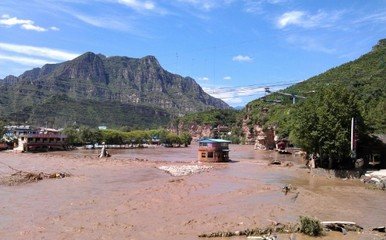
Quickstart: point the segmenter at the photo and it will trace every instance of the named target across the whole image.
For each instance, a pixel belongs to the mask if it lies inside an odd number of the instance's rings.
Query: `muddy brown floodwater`
[[[5,165],[25,171],[46,172],[71,172],[71,177],[60,179],[49,179],[33,183],[15,186],[0,186],[0,239],[197,239],[199,234],[221,231],[233,231],[270,225],[272,221],[285,223],[298,221],[300,215],[312,216],[325,221],[330,220],[353,221],[367,229],[373,227],[386,225],[386,192],[367,189],[359,180],[345,180],[314,176],[303,167],[300,159],[290,155],[280,155],[272,151],[255,151],[252,146],[231,145],[231,163],[211,164],[213,168],[202,173],[179,177],[174,177],[156,168],[163,165],[176,165],[197,164],[197,146],[193,145],[187,148],[166,148],[160,147],[143,149],[111,150],[112,157],[107,159],[98,159],[98,151],[80,150],[39,154],[18,154],[0,151],[0,177],[10,175],[15,171]],[[385,235],[365,231],[364,233],[350,233],[346,236],[339,233],[329,233],[321,239],[386,239]],[[273,159],[295,163],[292,167],[267,165]],[[282,190],[284,184],[290,184],[297,188],[285,196]],[[308,237],[297,234],[296,240],[309,239]],[[278,239],[289,239],[289,235],[280,235]],[[232,239],[246,239],[240,237]]]

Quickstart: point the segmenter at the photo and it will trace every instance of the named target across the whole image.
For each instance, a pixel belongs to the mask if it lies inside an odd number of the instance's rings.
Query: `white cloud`
[[[273,4],[281,4],[287,2],[288,2],[288,0],[267,0],[268,3]]]
[[[78,54],[60,50],[42,47],[37,47],[24,45],[20,45],[5,43],[0,42],[0,49],[6,51],[31,56],[47,58],[57,60],[70,60],[80,55]]]
[[[204,91],[214,97],[219,98],[231,105],[236,106],[245,104],[251,100],[256,99],[265,95],[265,87],[268,86],[260,85],[250,85],[234,87],[228,87],[230,86],[222,87],[204,86],[203,89]],[[284,88],[290,84],[277,84],[271,84],[270,89],[272,92],[277,91]]]
[[[7,66],[9,65],[13,67],[7,67],[7,72],[20,73],[29,69],[32,67],[41,67],[42,65],[61,62],[64,60],[70,60],[80,55],[69,52],[50,48],[29,46],[25,45],[20,45],[5,43],[0,42],[0,61],[3,69],[4,64]],[[19,64],[19,66],[14,64],[14,63]]]
[[[214,97],[221,99],[229,104],[234,106],[237,105],[244,104],[250,100],[252,98],[257,98],[263,96],[265,91],[264,87],[256,86],[246,86],[242,87],[225,87],[221,88],[221,87],[216,88],[210,87],[203,87],[203,90],[207,93]]]
[[[241,98],[239,98],[235,97],[237,98],[230,98],[223,101],[226,101],[229,105],[233,105],[233,106],[237,104],[242,104],[246,101]]]
[[[73,14],[73,16],[77,18],[79,20],[83,21],[83,22],[93,26],[102,28],[119,30],[124,31],[130,30],[130,25],[126,24],[125,24],[121,21],[114,19],[106,18],[101,16],[97,17],[95,17],[79,14]]]
[[[230,5],[231,3],[235,1],[236,0],[178,0],[178,2],[188,4],[198,9],[205,11],[210,11],[216,8],[217,8]]]
[[[239,87],[236,91],[237,96],[249,96],[259,94],[265,91],[265,89],[261,87]]]
[[[155,9],[155,5],[153,2],[149,1],[130,0],[129,0],[118,0],[118,3],[125,5],[133,9],[138,11],[142,10],[146,10],[150,11]]]
[[[0,22],[0,26],[7,27],[19,26],[22,29],[27,30],[40,32],[44,32],[48,30],[47,28],[42,27],[35,24],[34,21],[26,19],[20,19],[16,17],[11,17],[11,16],[7,14],[3,14],[1,17]],[[57,27],[56,30],[59,30]]]
[[[53,26],[49,28],[54,31],[58,31],[61,30],[57,27]]]
[[[252,62],[253,60],[250,56],[244,55],[236,55],[238,56],[234,56],[232,59],[233,61],[242,62]]]
[[[265,88],[264,87],[256,86],[245,86],[243,87],[237,87],[233,88],[229,87],[219,88],[203,88],[207,93],[217,98],[222,98],[220,99],[226,100],[232,98],[237,98],[256,95],[259,95],[265,92]]]
[[[264,9],[265,5],[269,4],[274,5],[281,4],[286,2],[289,0],[244,0],[244,11],[248,13],[260,14],[264,13]]]
[[[277,24],[279,28],[283,28],[287,26],[288,25],[300,25],[304,23],[305,19],[304,20],[305,13],[301,11],[290,11],[292,12],[287,12],[285,13],[278,19]]]
[[[232,79],[231,76],[227,76],[223,77],[223,80],[231,80]]]
[[[359,23],[371,22],[374,23],[385,23],[386,21],[386,12],[384,11],[385,12],[380,12],[368,15],[357,20],[353,22],[356,24]]]
[[[150,13],[155,13],[163,15],[168,13],[168,11],[167,10],[156,5],[157,4],[153,1],[148,1],[150,0],[145,1],[141,0],[117,0],[118,3],[130,8],[140,13],[147,13],[152,12]]]
[[[21,27],[22,29],[35,31],[40,32],[44,32],[48,30],[44,28],[36,25],[30,24],[22,24]]]
[[[9,55],[5,55],[0,53],[0,60],[12,61],[13,62],[28,66],[40,66],[49,63],[56,63],[56,62],[44,60],[45,59],[38,59],[34,58],[24,57]]]
[[[83,21],[85,23],[89,24],[93,26],[107,28],[112,25],[110,24],[109,24],[99,18],[96,18],[84,15],[78,14],[74,14],[73,16],[77,18],[79,20]]]
[[[332,54],[336,52],[336,50],[332,48],[327,47],[322,43],[318,40],[313,38],[302,36],[297,36],[293,35],[286,38],[286,41],[291,44],[298,46],[302,49],[303,49],[307,51],[320,52],[330,54]]]
[[[262,2],[260,1],[246,1],[244,8],[245,11],[249,13],[257,13],[259,14],[263,12]]]
[[[319,10],[316,14],[310,14],[304,11],[293,11],[287,12],[283,14],[278,18],[276,23],[277,27],[281,29],[287,27],[291,25],[297,26],[305,28],[314,28],[318,27],[321,28],[325,28],[334,26],[336,22],[340,19],[344,11],[336,11],[328,13],[324,11]]]
[[[207,77],[198,77],[197,79],[200,81],[208,81],[211,80]]]

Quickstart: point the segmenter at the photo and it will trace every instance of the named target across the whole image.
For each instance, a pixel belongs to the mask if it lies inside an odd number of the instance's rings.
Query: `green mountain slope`
[[[90,100],[86,100],[81,103],[65,95],[51,96],[33,107],[29,106],[24,108],[19,111],[10,113],[10,118],[18,122],[26,122],[30,123],[33,119],[33,123],[39,126],[44,126],[46,125],[56,127],[78,125],[86,125],[91,127],[95,127],[106,124],[111,127],[127,126],[133,129],[156,128],[167,124],[171,120],[171,115],[166,111],[159,108],[137,105],[114,102],[99,102]]]
[[[173,115],[183,114],[211,109],[225,109],[230,108],[226,103],[207,94],[203,90],[192,78],[184,77],[168,72],[161,67],[155,57],[149,56],[140,59],[124,57],[107,57],[88,52],[70,61],[57,64],[47,64],[41,68],[37,68],[27,71],[18,77],[10,76],[0,81],[0,115],[11,121],[22,123],[27,120],[30,124],[40,124],[45,118],[54,117],[53,123],[57,126],[74,121],[83,123],[87,125],[94,125],[99,122],[109,125],[128,125],[141,119],[138,123],[142,126],[164,125],[166,119]]]
[[[386,39],[382,39],[373,47],[372,51],[355,60],[334,68],[300,83],[294,85],[282,91],[288,93],[301,95],[312,99],[312,92],[317,91],[324,86],[339,84],[347,88],[349,91],[354,93],[359,101],[361,113],[367,124],[377,132],[382,133],[386,133]],[[250,102],[246,108],[246,114],[250,114],[253,118],[261,120],[262,123],[277,121],[284,113],[292,108],[290,97],[274,93],[264,99],[260,99]],[[271,113],[262,115],[260,109],[269,108]],[[282,100],[280,104],[275,104],[271,102],[274,100]],[[303,101],[300,97],[297,101]]]

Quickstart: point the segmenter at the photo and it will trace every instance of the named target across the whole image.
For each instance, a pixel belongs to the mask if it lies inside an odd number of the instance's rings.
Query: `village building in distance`
[[[229,145],[231,141],[220,139],[204,139],[199,141],[198,156],[198,160],[204,162],[225,162],[229,161]]]
[[[33,128],[27,125],[25,126],[6,126],[6,131],[3,138],[7,144],[7,148],[12,149],[19,152],[40,151],[61,150],[67,149],[67,136],[60,133],[60,131],[55,129],[49,128]]]

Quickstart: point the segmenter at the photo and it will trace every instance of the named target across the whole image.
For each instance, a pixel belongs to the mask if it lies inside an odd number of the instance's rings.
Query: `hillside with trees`
[[[358,108],[365,122],[369,129],[376,133],[386,133],[386,39],[382,39],[373,47],[372,51],[355,60],[329,70],[323,73],[283,90],[284,93],[299,95],[306,98],[297,98],[295,102],[300,103],[313,98],[317,92],[329,87],[332,88],[339,85],[354,95],[358,105]],[[273,93],[265,97],[252,101],[243,109],[243,114],[251,117],[250,124],[270,125],[281,126],[287,121],[290,114],[297,106],[292,104],[291,97],[282,95],[277,93]],[[282,129],[284,135],[290,134]]]
[[[63,127],[76,122],[91,126],[106,125],[113,127],[128,125],[138,128],[152,128],[156,126],[163,126],[172,116],[211,109],[226,109],[230,108],[226,103],[209,95],[191,78],[171,73],[162,68],[157,59],[151,55],[141,58],[133,58],[116,56],[112,57],[88,52],[72,60],[56,64],[47,64],[40,68],[35,68],[25,72],[19,76],[8,76],[0,81],[0,116],[6,118],[8,122],[37,125],[47,124],[51,127]]]
[[[373,150],[384,155],[383,144],[371,135],[375,133],[382,134],[386,133],[386,39],[383,39],[368,53],[355,60],[329,70],[319,75],[280,91],[285,94],[273,93],[248,103],[242,111],[225,114],[215,111],[211,111],[193,114],[179,120],[184,123],[184,129],[195,124],[210,124],[215,126],[224,124],[232,130],[232,138],[237,137],[241,143],[249,136],[255,137],[269,129],[273,129],[280,138],[286,138],[309,153],[316,153],[328,159],[334,159],[344,165],[351,155],[350,148],[350,132],[351,118],[355,117],[357,125],[356,129],[358,137],[359,153],[363,156]],[[292,102],[291,95],[296,95],[296,104]]]

